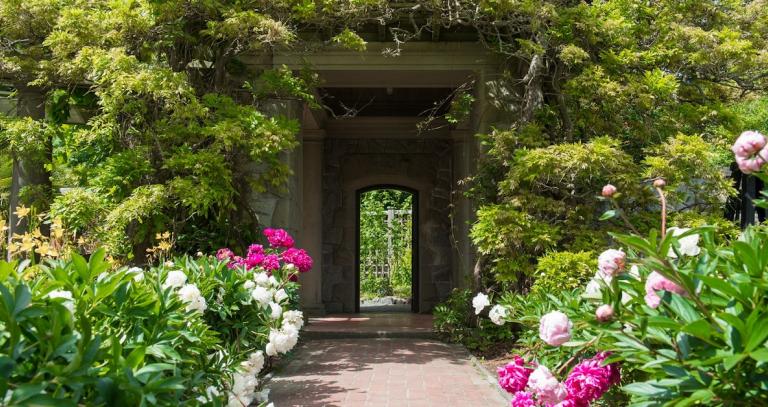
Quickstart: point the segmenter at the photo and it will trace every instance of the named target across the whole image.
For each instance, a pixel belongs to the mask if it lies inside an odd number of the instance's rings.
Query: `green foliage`
[[[586,252],[551,252],[539,258],[535,272],[536,280],[531,288],[531,292],[540,294],[549,293],[556,293],[562,290],[573,290],[584,286],[592,277],[597,269],[597,258],[594,252],[588,251]]]
[[[748,228],[738,240],[724,246],[715,245],[712,228],[704,227],[687,232],[700,235],[701,251],[699,255],[671,259],[666,256],[668,249],[679,244],[676,237],[669,236],[660,240],[654,233],[647,237],[620,235],[617,239],[636,253],[634,259],[640,266],[640,279],[624,275],[604,291],[603,300],[616,308],[616,322],[605,324],[589,323],[599,341],[599,348],[613,350],[616,360],[621,360],[642,372],[642,379],[622,389],[631,395],[634,403],[652,402],[666,405],[699,402],[709,405],[732,405],[746,399],[758,404],[766,404],[766,356],[768,312],[764,299],[766,295],[766,259],[760,255],[768,246],[768,234],[764,227]],[[661,305],[655,309],[646,305],[645,278],[653,269],[694,295],[682,295],[660,291]],[[582,313],[576,317],[586,321],[592,320]],[[617,330],[622,324],[632,329]],[[621,301],[622,294],[630,300]]]
[[[362,270],[361,279],[361,298],[373,298],[394,295],[404,298],[411,298],[412,276],[412,223],[413,195],[407,192],[391,189],[381,189],[366,192],[362,195],[360,203],[360,261]],[[372,266],[381,267],[385,265],[390,269],[388,278],[373,274]],[[392,219],[388,218],[391,211]]]
[[[120,406],[149,405],[225,405],[232,389],[232,375],[242,371],[242,364],[254,350],[264,349],[271,328],[279,327],[284,321],[272,319],[269,310],[255,304],[245,283],[253,283],[254,273],[241,267],[232,268],[212,257],[180,257],[162,266],[144,270],[116,268],[106,259],[104,250],[98,250],[87,260],[76,254],[65,260],[47,260],[31,266],[29,262],[0,263],[0,383],[6,405],[97,405],[110,404]],[[186,284],[195,284],[208,305],[205,311],[190,310],[178,290],[165,284],[170,271],[182,271],[187,277]],[[290,297],[283,305],[294,309],[298,303],[298,288],[281,268],[274,275]],[[217,390],[218,396],[205,395],[209,386]]]
[[[357,51],[365,51],[367,46],[366,41],[356,33],[352,31],[348,28],[345,28],[344,30],[332,38],[332,42],[333,42],[345,48]]]

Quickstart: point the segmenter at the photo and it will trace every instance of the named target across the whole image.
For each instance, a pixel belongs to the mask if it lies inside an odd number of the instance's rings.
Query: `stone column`
[[[291,168],[292,173],[288,178],[284,186],[277,188],[270,188],[268,192],[256,194],[252,199],[262,226],[286,229],[292,236],[298,236],[301,228],[302,200],[301,177],[302,153],[301,132],[297,136],[298,146],[293,150],[282,154],[281,160]],[[303,105],[300,101],[287,99],[272,99],[263,103],[262,108],[264,112],[271,116],[280,116],[301,121]]]
[[[50,176],[41,163],[25,160],[21,157],[13,156],[12,178],[10,191],[8,225],[9,223],[8,238],[9,244],[13,234],[21,234],[25,232],[27,227],[26,219],[20,222],[14,212],[21,203],[20,194],[23,188],[34,185],[50,185]],[[32,88],[20,87],[17,91],[16,116],[21,117],[29,117],[36,120],[41,120],[45,118],[45,95],[41,90]]]
[[[302,308],[307,315],[325,315],[325,310],[322,300],[322,244],[323,166],[323,130],[307,131],[303,136],[303,160],[302,173],[303,203],[302,226],[300,236],[301,246],[307,250],[314,262],[313,271],[300,275]]]

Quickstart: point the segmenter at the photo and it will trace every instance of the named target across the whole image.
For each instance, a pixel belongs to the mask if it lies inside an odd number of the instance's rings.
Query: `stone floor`
[[[472,362],[466,350],[460,347],[431,340],[399,338],[379,339],[359,339],[340,339],[310,340],[300,345],[290,360],[278,370],[275,377],[269,385],[271,389],[270,398],[277,407],[300,406],[337,406],[341,407],[390,406],[407,407],[426,406],[499,407],[508,405],[508,401],[502,395],[493,377]]]

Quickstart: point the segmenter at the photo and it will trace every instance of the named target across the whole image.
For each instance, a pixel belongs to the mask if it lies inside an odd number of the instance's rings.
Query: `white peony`
[[[259,286],[263,286],[265,287],[269,285],[269,277],[266,272],[256,273],[254,280]]]
[[[174,262],[169,260],[164,263],[164,266],[170,268],[175,266],[175,264]]]
[[[162,286],[164,289],[169,287],[176,288],[182,287],[187,281],[187,277],[182,270],[173,270],[168,273],[166,277],[165,281]]]
[[[273,295],[271,291],[266,288],[261,286],[257,286],[251,291],[251,295],[253,299],[259,303],[262,307],[266,307],[272,299]]]
[[[698,245],[699,238],[699,234],[692,234],[678,239],[679,244],[680,246],[678,250],[681,255],[691,256],[695,256],[699,254],[701,249]],[[672,227],[668,229],[668,233],[670,233],[674,236],[679,236],[689,231],[691,228],[682,228]],[[671,247],[668,252],[668,257],[673,258],[677,258],[677,255]]]
[[[231,393],[228,402],[228,406],[237,407],[247,406],[251,404],[254,398],[254,392],[258,382],[254,374],[250,372],[239,372],[234,374],[231,389]]]
[[[489,312],[489,317],[494,324],[499,325],[504,325],[506,319],[508,315],[508,309],[501,305],[494,305]]]
[[[277,354],[278,353],[274,344],[270,342],[266,346],[265,351],[268,356],[276,356]]]
[[[134,275],[133,280],[133,281],[137,282],[141,282],[144,278],[144,270],[138,267],[130,267],[132,268],[128,269],[128,273],[132,274]]]
[[[207,308],[207,303],[204,297],[200,296],[194,300],[188,303],[187,304],[186,310],[189,311],[196,310],[202,312],[204,312]]]
[[[185,284],[180,290],[179,288],[178,294],[182,301],[186,302],[190,302],[196,300],[201,294],[200,290],[193,284]]]
[[[288,295],[284,289],[280,289],[275,292],[274,297],[275,301],[279,304],[288,299]]]
[[[269,338],[269,342],[267,346],[267,354],[271,356],[277,353],[286,353],[292,349],[296,344],[298,340],[298,331],[289,326],[279,330],[273,329],[270,331]],[[274,352],[274,354],[270,354],[270,352]],[[269,345],[272,345],[271,350]]]
[[[280,285],[280,282],[273,276],[269,276],[269,285],[276,287]]]
[[[253,372],[251,373],[257,374],[263,369],[265,361],[264,354],[263,352],[259,350],[250,354],[248,360],[244,363],[247,363],[248,367],[248,371]]]
[[[67,308],[70,312],[74,313],[75,308],[73,298],[72,292],[65,290],[55,290],[48,293],[46,297],[53,299],[63,299],[62,305]]]
[[[473,298],[472,303],[475,310],[475,314],[478,315],[481,313],[484,308],[490,305],[489,297],[483,293],[479,293]]]
[[[256,283],[254,281],[248,280],[244,283],[244,288],[249,290],[255,287]]]
[[[279,319],[282,314],[282,309],[280,305],[274,302],[270,302],[269,304],[270,310],[270,317],[274,320],[275,320]]]
[[[298,330],[303,326],[304,322],[303,318],[303,314],[301,311],[293,310],[288,310],[283,315],[283,327],[289,325],[293,327]]]

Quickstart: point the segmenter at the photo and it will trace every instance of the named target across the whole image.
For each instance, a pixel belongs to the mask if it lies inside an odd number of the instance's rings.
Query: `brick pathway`
[[[271,390],[270,397],[277,407],[300,406],[338,406],[343,407],[388,406],[408,407],[425,406],[498,407],[510,405],[499,391],[492,378],[480,372],[473,364],[464,348],[435,341],[416,339],[330,339],[308,341],[299,347],[291,361],[280,370],[269,386]]]

